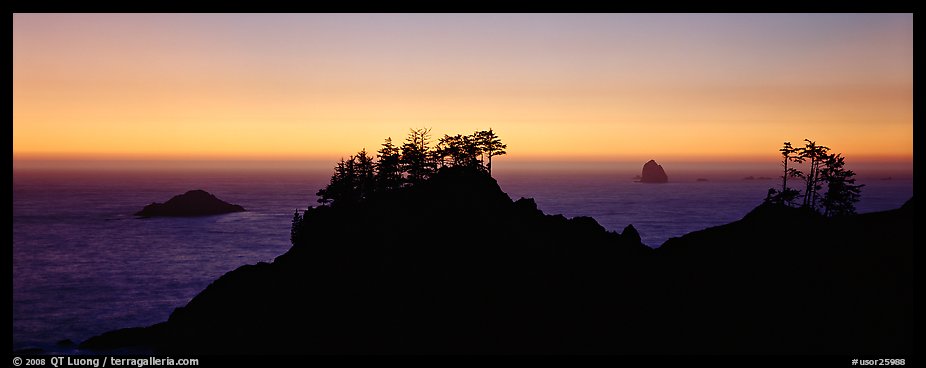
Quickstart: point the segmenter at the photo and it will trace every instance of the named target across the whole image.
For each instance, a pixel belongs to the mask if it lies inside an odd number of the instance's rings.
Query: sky
[[[492,128],[509,147],[505,160],[529,162],[644,162],[650,159],[692,162],[774,162],[783,141],[799,142],[808,137],[846,155],[852,163],[913,163],[913,14],[13,14],[13,162],[35,160],[334,160],[361,150],[375,151],[387,136],[401,142],[410,128],[430,127],[436,137]]]

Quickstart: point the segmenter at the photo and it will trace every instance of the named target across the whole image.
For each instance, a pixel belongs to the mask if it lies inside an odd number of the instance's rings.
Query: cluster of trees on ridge
[[[485,131],[477,131],[469,135],[445,135],[439,139],[435,145],[431,146],[430,127],[420,129],[411,129],[403,145],[399,148],[393,144],[391,137],[386,139],[374,158],[364,149],[346,159],[342,158],[335,167],[329,184],[317,192],[318,202],[324,205],[332,205],[358,202],[374,194],[416,184],[427,179],[443,167],[465,167],[491,175],[493,157],[506,154],[506,147],[492,129]]]
[[[374,158],[363,149],[356,154],[339,160],[328,185],[317,192],[318,201],[323,206],[337,206],[360,202],[375,194],[411,186],[426,180],[443,168],[460,167],[491,175],[493,157],[506,154],[507,145],[503,143],[491,128],[487,131],[477,131],[469,135],[457,134],[453,136],[445,135],[431,147],[431,128],[411,129],[403,145],[399,148],[393,144],[391,137],[387,138]],[[293,217],[291,231],[291,241],[296,245],[302,226],[303,216],[296,210]]]
[[[838,216],[855,214],[855,203],[859,200],[862,186],[855,184],[854,172],[845,168],[845,157],[840,153],[831,155],[829,147],[818,145],[813,141],[805,139],[805,147],[793,147],[790,142],[784,142],[783,146],[779,151],[782,155],[782,165],[784,170],[781,189],[770,188],[766,198],[767,202],[812,209],[826,216]],[[803,190],[788,187],[788,182],[790,178],[803,179]],[[807,163],[806,173],[801,171],[788,163],[800,164]],[[802,199],[799,204],[795,203],[798,198]],[[827,191],[821,192],[825,185]]]

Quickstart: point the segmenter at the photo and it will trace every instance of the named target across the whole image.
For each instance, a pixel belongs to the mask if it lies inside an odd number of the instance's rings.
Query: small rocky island
[[[662,166],[658,164],[653,160],[651,160],[644,164],[642,171],[642,176],[639,182],[648,183],[666,183],[668,180],[667,175]]]
[[[205,216],[246,211],[242,206],[228,203],[203,190],[192,190],[180,195],[175,196],[164,203],[153,203],[146,206],[134,215],[144,217],[172,217]]]

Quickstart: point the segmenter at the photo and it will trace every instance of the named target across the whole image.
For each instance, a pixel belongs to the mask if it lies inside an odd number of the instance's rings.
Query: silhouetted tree
[[[824,209],[824,215],[829,216],[833,216],[850,215],[855,213],[855,208],[854,204],[859,200],[861,188],[865,185],[856,185],[853,171],[845,168],[845,158],[840,154],[828,155],[825,160],[824,165],[820,172],[820,179],[826,182],[827,190],[822,199],[822,205]]]
[[[322,204],[331,204],[337,200],[343,198],[351,180],[347,162],[342,157],[335,166],[335,171],[330,180],[329,184],[324,188],[319,190],[316,194],[319,197],[318,202]]]
[[[801,160],[809,162],[808,171],[804,174],[805,184],[803,206],[816,209],[817,205],[818,191],[823,188],[820,183],[820,170],[824,163],[827,157],[828,147],[816,144],[815,142],[805,138],[806,146],[798,149]]]
[[[845,168],[845,158],[840,154],[829,154],[830,147],[819,145],[814,141],[805,138],[806,146],[799,148],[793,148],[789,142],[784,142],[783,146],[779,151],[782,155],[782,164],[784,171],[782,178],[782,187],[780,191],[770,188],[765,202],[790,204],[793,199],[800,195],[800,191],[787,187],[788,178],[803,178],[805,182],[805,189],[802,206],[821,213],[826,216],[833,216],[846,215],[855,213],[854,205],[859,199],[862,185],[855,185],[854,172]],[[808,162],[807,173],[789,166],[789,162],[798,163]],[[825,184],[826,193],[820,194]]]
[[[365,149],[346,159],[342,158],[336,165],[329,184],[317,192],[318,202],[324,205],[333,205],[337,203],[355,203],[368,198],[376,192],[392,190],[400,187],[404,184],[412,185],[426,180],[434,174],[439,166],[446,167],[465,167],[477,170],[487,170],[489,166],[484,165],[483,158],[504,154],[504,146],[492,130],[479,131],[469,135],[444,135],[433,148],[429,147],[430,129],[412,129],[401,148],[394,147],[391,138],[387,138],[375,158],[367,154]]]
[[[483,147],[479,132],[469,135],[462,135],[458,134],[454,136],[446,135],[440,139],[434,150],[434,157],[442,162],[443,166],[448,167],[465,167],[477,170],[484,170],[483,161],[480,157],[484,155]]]
[[[479,142],[478,136],[475,132],[474,134],[465,136],[460,136],[460,147],[461,155],[460,166],[478,170],[483,169],[482,162],[479,158],[479,156],[482,152]]]
[[[803,173],[795,168],[789,166],[789,162],[802,163],[804,158],[796,154],[799,150],[797,148],[793,148],[790,142],[784,142],[783,146],[779,151],[782,155],[782,164],[784,171],[782,177],[782,187],[780,191],[770,188],[766,201],[791,205],[792,201],[800,195],[800,191],[795,189],[789,188],[787,184],[789,178],[803,178]]]
[[[502,143],[498,136],[494,133],[491,128],[487,131],[482,131],[475,133],[482,153],[483,151],[488,158],[487,169],[491,176],[492,162],[492,157],[506,154],[506,145]]]
[[[400,165],[400,150],[393,145],[391,138],[387,138],[380,149],[377,153],[378,160],[376,164],[376,175],[377,191],[396,189],[401,185],[402,177],[402,173]]]
[[[358,199],[364,199],[369,197],[375,191],[375,166],[373,157],[367,154],[364,147],[357,155],[353,157],[356,174],[356,181],[352,189],[357,192]]]
[[[293,217],[291,227],[291,242],[294,246],[300,242],[302,225],[302,216],[300,215],[298,210],[296,210]]]
[[[462,153],[461,144],[461,137],[459,134],[455,136],[450,136],[445,134],[444,137],[440,138],[434,150],[434,158],[439,162],[441,166],[448,167],[458,166],[460,164],[460,160]]]
[[[360,199],[361,195],[360,187],[361,179],[358,173],[358,161],[355,156],[350,156],[348,160],[341,159],[337,164],[335,168],[335,172],[331,178],[330,182],[327,186],[316,193],[319,203],[326,204],[356,202]]]
[[[406,181],[413,184],[423,181],[434,172],[434,164],[428,154],[429,149],[430,129],[421,128],[423,129],[411,129],[406,141],[401,148],[402,152],[400,159],[401,166],[407,174]]]
[[[435,166],[437,170],[448,166],[447,159],[447,154],[445,145],[442,144],[440,139],[432,149],[428,151],[428,158]]]

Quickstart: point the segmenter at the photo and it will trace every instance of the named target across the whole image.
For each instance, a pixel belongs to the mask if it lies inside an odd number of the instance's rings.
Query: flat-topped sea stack
[[[642,177],[640,182],[649,183],[666,183],[668,180],[667,175],[661,165],[657,164],[653,159],[644,164],[642,171]]]
[[[180,195],[175,196],[164,203],[153,203],[144,207],[141,211],[135,213],[136,216],[147,217],[180,217],[203,216],[214,215],[246,211],[242,206],[228,203],[203,190],[192,190]]]

